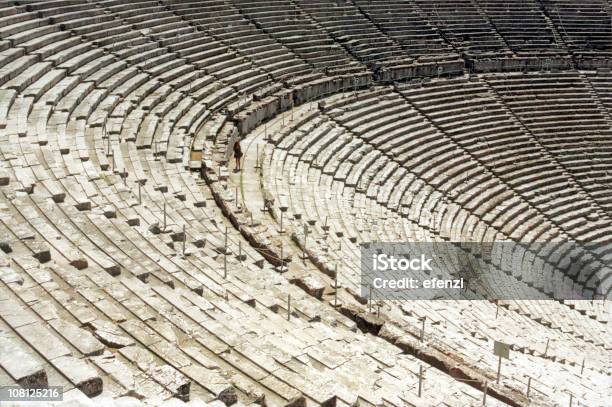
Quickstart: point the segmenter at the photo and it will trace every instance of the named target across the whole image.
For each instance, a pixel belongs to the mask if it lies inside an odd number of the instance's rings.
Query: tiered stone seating
[[[309,62],[317,69],[326,70],[331,73],[344,74],[363,72],[366,68],[359,63],[321,29],[306,17],[303,12],[296,8],[291,2],[284,0],[263,4],[259,2],[239,1],[234,2],[243,14],[266,33],[275,38],[305,60]]]
[[[359,7],[351,2],[338,3],[333,1],[305,0],[295,1],[303,13],[314,21],[316,26],[320,27],[324,30],[336,41],[343,45],[351,54],[374,70],[379,80],[389,81],[409,77],[457,72],[463,69],[463,64],[451,59],[448,63],[441,65],[432,62],[432,58],[417,59],[406,54],[399,43],[392,37],[380,30],[376,24],[364,16]]]
[[[538,1],[521,1],[515,0],[501,3],[493,1],[480,1],[478,4],[511,49],[519,55],[546,54],[558,55],[567,53],[555,28],[542,9]]]
[[[574,72],[523,76],[531,89],[515,86],[513,75],[495,75],[389,86],[372,85],[373,78],[387,84],[394,79],[457,74],[465,64],[452,50],[498,56],[511,55],[484,19],[483,6],[463,3],[454,17],[447,7],[444,21],[475,15],[469,28],[421,24],[423,36],[406,29],[406,22],[436,14],[422,2],[398,4],[398,18],[388,18],[380,4],[362,2],[288,1],[270,3],[205,1],[25,1],[0,3],[0,350],[0,385],[62,385],[67,405],[206,405],[335,406],[362,405],[483,405],[503,406],[565,404],[569,391],[579,403],[604,407],[610,368],[609,302],[504,301],[499,304],[466,301],[385,303],[364,300],[359,271],[359,244],[364,241],[537,239],[559,237],[604,240],[609,236],[607,188],[589,183],[593,176],[605,182],[606,86],[593,75]],[[269,144],[261,143],[261,179],[256,171],[231,174],[226,146],[252,131],[261,139],[269,124]],[[495,381],[496,359],[490,351],[494,339],[513,343],[513,354],[498,385]],[[569,121],[556,116],[567,112],[548,92],[567,87],[566,97],[584,107]],[[568,140],[557,140],[551,132],[585,123],[572,137],[586,135],[603,153]],[[533,298],[546,298],[551,282],[544,279],[520,283]],[[519,277],[512,271],[483,262],[505,286]],[[534,113],[532,102],[513,93],[542,96],[543,109]],[[476,33],[469,46],[457,43],[455,33]],[[245,196],[241,176],[250,179],[255,200]],[[484,109],[475,113],[468,106],[477,96]],[[531,401],[523,394],[530,376],[533,380]],[[609,255],[590,246],[595,262]],[[560,146],[578,146],[565,157],[558,153]],[[544,351],[542,338],[552,338],[554,343]],[[578,156],[597,157],[596,167]],[[249,160],[256,153],[243,142]],[[310,34],[296,42],[296,32]],[[512,166],[504,152],[520,163]],[[495,133],[485,125],[495,121]]]
[[[508,55],[510,51],[507,44],[483,12],[480,2],[439,0],[427,1],[415,0],[415,4],[420,10],[436,27],[443,37],[457,50],[473,56],[483,56],[490,55],[501,56]]]
[[[609,192],[604,186],[609,182],[609,146],[610,120],[608,114],[598,106],[592,92],[588,87],[586,80],[576,72],[516,75],[486,77],[486,79],[500,96],[503,102],[523,124],[575,179],[576,183],[582,187],[592,198],[596,204],[608,211],[610,207]],[[589,161],[585,163],[585,157],[590,157]]]
[[[575,181],[569,172],[559,167],[558,158],[548,152],[540,139],[529,133],[525,134],[519,123],[482,81],[461,79],[456,81],[440,81],[426,84],[421,87],[409,87],[403,93],[410,102],[475,158],[488,168],[517,194],[547,215],[554,226],[547,222],[539,226],[553,234],[558,226],[573,239],[585,241],[597,236],[602,237],[609,234],[607,222],[589,221],[589,228],[584,228],[584,219],[590,216],[592,209],[588,194]],[[516,238],[521,241],[533,240],[524,235]],[[479,100],[479,108],[475,109],[472,104],[474,100]],[[531,231],[541,239],[547,237]],[[602,218],[607,216],[605,212],[599,211]]]
[[[600,99],[604,109],[608,112],[609,117],[612,113],[612,76],[609,71],[602,70],[597,72],[588,73],[587,77],[592,87],[596,94],[596,97]]]
[[[427,56],[432,59],[437,58],[443,59],[448,58],[453,59],[459,57],[451,47],[429,23],[424,17],[416,5],[410,2],[368,1],[357,0],[355,3],[363,13],[382,29],[389,36],[399,42],[407,53],[416,57]]]
[[[410,164],[402,171],[385,161],[377,163],[382,157],[402,158],[400,147],[406,146],[406,141],[393,144],[393,127],[386,127],[385,122],[400,127],[405,119],[406,133],[424,142],[430,134],[433,141],[458,127],[447,127],[441,121],[438,132],[430,127],[438,122],[435,113],[435,94],[444,95],[445,111],[439,110],[439,118],[458,117],[458,112],[448,113],[454,99],[448,97],[450,88],[457,95],[466,92],[465,98],[473,98],[484,92],[486,97],[496,98],[483,81],[441,81],[405,92],[405,100],[421,106],[417,94],[432,93],[423,99],[422,109],[410,113],[401,98],[383,89],[358,97],[348,103],[342,97],[327,102],[323,119],[309,111],[295,114],[302,119],[273,138],[274,150],[266,150],[263,172],[264,187],[281,202],[283,196],[294,197],[284,218],[292,230],[302,231],[304,221],[308,226],[308,256],[329,265],[338,264],[342,272],[343,285],[349,293],[360,293],[358,248],[354,243],[369,241],[436,240],[438,235],[447,239],[463,239],[455,231],[466,231],[463,238],[483,240],[505,238],[502,226],[529,209],[518,209],[507,212],[507,221],[500,221],[501,231],[492,226],[482,228],[473,222],[479,218],[503,219],[496,210],[489,214],[472,209],[478,194],[457,206],[443,203],[457,198],[452,195],[444,196],[449,189],[443,187],[445,181],[434,181],[425,172],[419,173],[418,163]],[[507,302],[509,309],[519,312],[529,325],[546,320],[546,325],[565,328],[580,318],[560,303],[548,303],[556,312],[544,311],[534,302]],[[403,204],[408,208],[407,219],[401,217],[400,206],[391,203],[402,201],[391,197],[399,189],[396,183],[415,180],[406,173],[406,168],[424,181],[413,182],[413,188],[403,196],[413,198]],[[529,156],[528,150],[518,137],[522,129],[509,117],[507,125],[500,121],[500,128],[509,131],[515,126],[515,134],[508,136],[517,146],[512,154]],[[530,231],[534,239],[543,238],[554,226],[542,227],[542,221],[534,221],[533,217],[522,221],[542,229]],[[483,120],[491,122],[494,114],[510,115],[498,100],[496,105],[487,106]],[[602,334],[594,341],[605,347],[605,327],[594,328],[588,319],[583,327],[573,332],[598,331]],[[423,152],[415,153],[415,148],[405,148],[419,158],[429,150],[444,159],[444,155],[434,147],[423,143]],[[420,124],[422,136],[418,136],[419,121],[410,121],[411,115],[424,114],[431,130]],[[437,321],[445,316],[415,310],[413,315]],[[467,360],[475,354],[490,351],[485,347],[480,351],[469,347],[461,357]],[[544,394],[559,401],[566,396],[549,387]],[[526,340],[525,347],[535,349],[542,343],[537,340],[529,343],[528,335],[520,339]],[[367,144],[383,151],[383,155],[372,155],[373,161],[367,161],[372,151]],[[417,321],[407,322],[397,318],[396,323],[405,327],[419,325]],[[573,338],[577,351],[582,350],[582,334]],[[473,315],[473,321],[478,321],[491,311],[482,310]],[[459,169],[458,174],[473,178],[476,173]],[[443,325],[440,334],[449,335],[449,325]],[[465,132],[470,128],[479,129],[474,123],[466,122]],[[486,162],[485,157],[478,156],[477,168]],[[456,103],[459,108],[463,96],[456,96]],[[386,306],[386,315],[395,315],[393,311]],[[517,376],[536,374],[525,370]],[[346,131],[334,126],[334,121],[341,125]],[[394,120],[384,121],[385,113]],[[559,383],[569,380],[558,376]],[[560,172],[559,177],[568,176],[567,172]],[[531,146],[538,146],[532,137]],[[364,156],[359,161],[351,157]],[[521,184],[519,177],[512,182]],[[511,325],[521,323],[514,319]],[[533,332],[531,327],[523,332]],[[466,153],[472,149],[466,145]],[[593,400],[601,396],[591,395]],[[475,178],[474,185],[481,183]]]
[[[247,59],[252,60],[268,72],[276,80],[298,83],[319,78],[323,75],[312,72],[312,67],[292,53],[289,49],[258,29],[252,24],[233,6],[221,1],[214,0],[203,2],[194,2],[183,0],[163,0],[175,13],[196,26],[206,27],[212,37],[237,50]]]
[[[550,0],[542,3],[548,16],[552,20],[567,46],[576,56],[608,56],[612,47],[610,19],[610,4],[600,0],[593,0],[581,2],[575,2],[563,0]]]

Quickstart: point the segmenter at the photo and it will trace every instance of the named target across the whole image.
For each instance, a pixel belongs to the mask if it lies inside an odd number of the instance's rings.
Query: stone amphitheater
[[[2,406],[315,406],[567,406],[610,407],[612,398],[611,260],[612,226],[612,3],[608,0],[175,0],[142,1],[60,0],[55,1],[1,0],[0,17],[0,386],[62,386],[63,402],[1,402]],[[365,296],[360,276],[360,244],[376,242],[581,242],[604,278],[592,300],[549,299],[555,278],[575,288],[577,283],[557,277],[553,266],[540,279],[519,282],[530,299],[387,301]],[[499,377],[494,342],[511,344]],[[236,171],[231,149],[239,139],[244,153],[241,171]]]

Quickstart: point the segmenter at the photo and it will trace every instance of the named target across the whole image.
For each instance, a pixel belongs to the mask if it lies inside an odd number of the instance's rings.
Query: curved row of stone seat
[[[393,132],[388,132],[389,128],[380,124],[385,122],[384,118],[377,120],[374,118],[376,117],[374,113],[369,116],[368,117],[367,110],[379,112],[381,108],[385,108],[384,101],[383,103],[379,102],[378,104],[370,103],[369,104],[370,107],[365,110],[354,109],[349,109],[350,113],[347,114],[348,120],[347,124],[354,128],[359,136],[362,137],[363,132],[369,128],[377,130],[370,133],[376,136],[373,138],[369,137],[366,139],[370,142],[376,143],[373,145],[378,148],[381,144],[377,143],[377,138],[380,139],[381,137],[376,135],[381,134],[385,134],[382,137],[383,143],[387,143],[382,146],[389,145],[387,139],[395,133]],[[402,154],[405,154],[405,151],[409,151],[412,155],[418,157],[419,162],[416,163],[418,168],[419,163],[427,160],[427,153],[415,153],[414,147],[410,147],[411,143],[404,141],[400,138],[400,142],[396,143],[403,149],[390,150],[391,155],[398,158],[400,163],[402,162]],[[607,227],[605,223],[601,223],[598,227],[596,219],[592,223],[593,229],[587,230],[587,234],[582,235],[581,239],[585,241],[589,241],[595,239],[602,239],[607,235],[606,230]],[[575,215],[577,220],[579,220],[578,224],[585,224],[586,219],[589,214],[583,211],[583,215],[580,215],[580,209],[590,204],[587,201],[585,204],[578,207],[577,208],[578,213]],[[537,201],[532,200],[529,195],[524,195],[520,189],[515,189],[518,187],[513,187],[515,193],[519,195],[519,196],[523,195],[526,200],[531,202],[533,208],[535,204],[535,209],[538,209],[538,205],[542,204]],[[482,193],[481,196],[476,196],[467,200],[462,203],[465,205],[473,205],[478,202],[482,202]],[[532,237],[526,236],[520,237],[519,241],[525,241],[526,237],[528,242],[532,239],[539,237],[542,238],[541,232],[530,236]],[[559,211],[566,206],[569,198],[559,202],[557,211],[552,213],[553,215]],[[491,116],[488,116],[488,112],[494,112],[494,108],[489,107],[487,111],[483,114],[479,112],[478,119],[479,121],[481,117],[488,118]],[[402,129],[401,128],[402,120],[397,120],[393,122],[393,126],[400,127],[400,131],[395,134],[401,134]],[[423,145],[422,139],[420,142],[420,146],[424,146],[423,151],[432,150],[436,150],[430,146],[426,144]],[[505,178],[502,176],[499,181],[508,182],[511,186],[513,181],[519,185],[520,183],[520,178],[517,180],[512,180],[503,181]],[[541,231],[548,229],[550,229],[550,225],[546,227],[540,222],[534,224],[537,225],[540,223],[539,227]],[[579,233],[584,233],[582,232],[573,232],[573,226],[570,222],[569,227],[565,227],[565,229],[570,231],[572,234]],[[470,127],[463,127],[461,135],[467,131],[469,135]],[[524,153],[519,149],[516,153],[514,159],[515,159]],[[448,101],[448,91],[444,88],[445,99],[443,100]],[[389,196],[383,196],[380,202],[386,202]],[[441,112],[441,116],[448,117],[448,112],[446,111]],[[358,117],[357,121],[350,122],[350,117]],[[444,185],[444,182],[434,182],[433,185]],[[546,212],[549,208],[544,206],[544,215],[547,217]],[[430,96],[424,96],[429,99],[437,93],[433,92]],[[407,130],[411,128],[409,127],[403,131],[406,133],[410,131],[414,132],[414,130]],[[582,193],[583,199],[588,200],[589,197]],[[389,177],[389,171],[385,172],[385,177]],[[448,134],[452,136],[453,132],[448,133],[448,130],[443,130]],[[393,110],[385,110],[383,111],[387,111],[391,114],[393,114]],[[566,172],[564,177],[571,179]],[[498,222],[497,225],[504,225],[504,222]],[[364,127],[359,125],[360,122],[365,123]],[[604,212],[600,211],[602,216],[607,216]],[[466,152],[470,152],[470,148],[468,145]],[[412,162],[418,158],[411,158]],[[527,213],[534,209],[525,211],[523,212]],[[418,123],[418,121],[413,120],[413,123]],[[439,135],[435,140],[440,140]],[[453,81],[449,81],[452,87]],[[428,175],[422,175],[427,179]],[[415,91],[420,94],[421,90]],[[427,110],[430,109],[426,107],[423,109]],[[476,95],[471,95],[468,97],[473,97]],[[499,218],[499,213],[495,216]],[[412,128],[414,129],[414,124],[412,124]],[[578,193],[574,196],[580,196]],[[429,120],[433,117],[429,116]],[[423,94],[428,95],[428,92]],[[496,168],[491,170],[496,171]],[[419,101],[414,103],[420,103]],[[503,129],[506,126],[502,126]],[[452,160],[448,161],[452,163]],[[554,234],[558,236],[558,233]],[[546,233],[550,233],[550,230],[549,231]],[[485,220],[487,217],[485,215]],[[579,231],[581,229],[576,229]],[[529,156],[526,157],[529,159]],[[459,91],[460,93],[463,91]],[[421,128],[423,127],[421,124]],[[591,222],[589,225],[591,226]],[[435,124],[435,117],[434,122]]]

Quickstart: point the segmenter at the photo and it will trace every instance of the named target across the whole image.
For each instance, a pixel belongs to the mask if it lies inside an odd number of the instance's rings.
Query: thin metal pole
[[[306,224],[304,224],[304,246],[303,250],[305,255],[304,258],[304,262],[306,257],[307,242],[308,232],[308,228]]]
[[[422,393],[422,389],[423,373],[423,367],[421,364],[419,367],[419,376],[418,393],[418,397],[421,397]]]
[[[500,355],[498,358],[498,365],[497,374],[496,383],[499,384],[501,370],[502,358]]]
[[[138,195],[139,205],[143,204],[142,203],[141,194],[141,183],[142,182],[138,181]]]
[[[482,406],[485,406],[486,404],[486,400],[488,388],[488,382],[485,382],[483,394],[483,397]]]
[[[531,377],[528,377],[527,389],[526,393],[526,397],[529,398],[531,387]]]
[[[287,308],[287,319],[289,322],[290,318],[291,300],[291,296],[289,293],[288,297]]]
[[[165,232],[167,225],[166,202],[165,201],[163,204],[163,228]]]
[[[227,253],[228,243],[228,230],[227,226],[225,226],[224,235],[224,253]]]
[[[549,346],[550,338],[547,338],[546,347],[545,346],[544,356],[548,355],[547,354],[547,353]]]
[[[223,276],[225,280],[227,277],[227,253],[224,253],[223,257],[224,259],[224,274]]]
[[[425,331],[426,317],[424,316],[422,320],[422,326],[420,339],[421,343],[424,339]]]
[[[185,255],[186,247],[186,228],[184,224],[183,225],[183,235],[182,248],[182,252],[183,256]]]
[[[338,304],[337,295],[338,297],[338,268],[336,263],[335,265],[335,280],[334,285],[335,283],[334,298],[334,306],[337,306]]]

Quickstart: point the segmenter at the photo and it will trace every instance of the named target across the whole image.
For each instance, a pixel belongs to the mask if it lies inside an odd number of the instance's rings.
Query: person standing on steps
[[[240,171],[241,169],[240,164],[243,153],[242,152],[240,142],[239,140],[236,140],[233,147],[234,157],[236,161],[236,167],[235,171]]]

